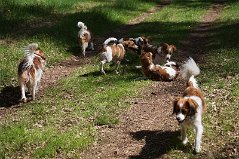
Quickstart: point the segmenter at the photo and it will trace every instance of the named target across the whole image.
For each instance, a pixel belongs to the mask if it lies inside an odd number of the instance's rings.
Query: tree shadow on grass
[[[133,156],[129,156],[129,159],[152,159],[159,158],[163,155],[166,154],[172,150],[181,150],[185,152],[187,152],[190,150],[189,146],[183,146],[181,143],[181,142],[178,137],[180,136],[180,132],[178,131],[157,131],[144,130],[136,132],[131,132],[130,134],[134,139],[139,140],[145,139],[145,144],[141,151],[138,155]]]

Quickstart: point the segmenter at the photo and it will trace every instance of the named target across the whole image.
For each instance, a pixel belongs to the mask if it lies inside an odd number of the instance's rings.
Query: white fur
[[[171,77],[169,79],[171,80],[175,78],[177,73],[175,69],[174,71],[174,69],[170,67],[162,66],[163,70],[164,68],[169,75]]]
[[[181,74],[184,79],[188,80],[192,75],[195,76],[196,76],[200,74],[200,70],[199,68],[193,59],[191,57],[182,65],[181,70]]]
[[[115,42],[119,41],[115,38],[113,37],[109,37],[111,38],[106,39],[103,44],[104,45],[108,45],[110,41],[111,42],[114,41]],[[122,40],[124,39],[119,39]]]
[[[101,53],[101,55],[102,57],[100,58],[105,59],[101,61],[100,64],[100,69],[101,73],[105,74],[105,72],[103,66],[105,63],[110,62],[111,62],[113,58],[112,55],[112,50],[110,46],[106,46],[106,51]]]
[[[177,62],[169,61],[165,64],[163,65],[169,67],[170,67],[178,65],[175,63]]]
[[[77,25],[80,29],[80,31],[78,33],[78,37],[81,37],[86,33],[90,34],[89,33],[87,30],[87,26],[82,22],[78,22]]]

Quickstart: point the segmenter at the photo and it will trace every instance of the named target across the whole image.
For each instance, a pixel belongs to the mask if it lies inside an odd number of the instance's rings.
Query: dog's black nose
[[[176,117],[177,120],[180,121],[180,117]]]

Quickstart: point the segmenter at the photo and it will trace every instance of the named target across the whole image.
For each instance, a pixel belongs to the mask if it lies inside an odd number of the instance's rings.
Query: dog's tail
[[[198,66],[194,60],[190,57],[181,67],[181,77],[182,75],[183,79],[188,80],[188,85],[191,86],[198,88],[198,85],[196,80],[195,77],[196,76],[200,74],[200,70]]]
[[[114,43],[118,43],[118,40],[116,38],[112,37],[111,37],[107,39],[106,39],[103,44],[103,46],[106,46]]]
[[[38,44],[34,43],[32,43],[30,44],[24,48],[25,55],[26,57],[22,67],[23,69],[27,69],[31,67],[33,64],[34,57],[36,56],[35,53],[35,52],[38,48]]]
[[[87,26],[82,22],[80,20],[77,24],[77,25],[79,28],[87,30]]]

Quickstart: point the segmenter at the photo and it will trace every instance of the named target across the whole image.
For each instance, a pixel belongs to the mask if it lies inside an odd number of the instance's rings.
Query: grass
[[[239,66],[238,62],[239,58],[239,46],[238,48],[239,35],[237,31],[239,18],[238,10],[239,8],[239,2],[235,2],[225,6],[225,10],[215,24],[214,35],[211,40],[211,43],[207,49],[208,53],[207,62],[203,65],[204,75],[201,79],[204,85],[204,89],[208,96],[208,111],[205,119],[206,123],[205,125],[206,129],[206,141],[205,147],[209,150],[214,150],[210,153],[212,153],[214,157],[219,158],[236,158],[236,155],[238,155],[238,147],[236,144],[238,141],[238,123],[239,113],[238,109],[239,85]]]
[[[119,75],[114,74],[113,69],[108,66],[106,70],[107,75],[103,76],[99,74],[98,63],[90,65],[86,65],[78,69],[69,77],[61,79],[54,88],[50,88],[45,92],[44,97],[21,107],[17,111],[10,114],[1,121],[0,130],[0,157],[16,158],[18,157],[41,158],[79,158],[82,150],[91,144],[97,137],[97,131],[96,127],[102,125],[113,125],[119,122],[117,118],[121,111],[127,109],[130,104],[130,98],[140,95],[140,91],[151,81],[134,81],[137,77],[141,76],[141,72],[134,69],[134,65],[138,63],[135,56],[128,57],[134,62],[125,67],[126,72]],[[238,117],[230,114],[238,111],[238,106],[236,100],[239,94],[238,90],[238,69],[237,56],[238,49],[236,45],[238,38],[232,31],[228,39],[229,41],[225,43],[224,39],[226,34],[237,25],[238,17],[235,13],[238,9],[238,3],[230,3],[218,21],[220,27],[214,30],[215,32],[213,39],[214,44],[207,48],[208,56],[208,61],[202,65],[203,74],[200,79],[203,88],[207,95],[213,94],[216,96],[207,96],[209,108],[204,121],[205,127],[205,132],[203,140],[203,148],[209,150],[215,150],[214,155],[219,158],[226,154],[220,154],[216,152],[223,149],[235,140],[236,126]],[[209,3],[195,1],[186,5],[179,1],[175,2],[149,18],[142,24],[137,25],[130,34],[136,36],[144,34],[151,35],[155,43],[163,41],[167,41],[178,44],[178,41],[184,38],[192,27],[197,24],[201,17],[210,5]],[[8,33],[4,35],[4,45],[1,45],[1,50],[8,52],[17,61],[21,53],[19,48],[29,40],[40,41],[44,49],[53,54],[57,60],[49,55],[50,65],[68,57],[71,53],[66,53],[65,48],[76,45],[73,39],[78,28],[70,27],[75,32],[68,34],[71,35],[58,41],[58,37],[64,37],[69,33],[64,25],[71,21],[72,26],[77,21],[76,15],[81,15],[76,12],[72,11],[70,3],[65,5],[70,8],[51,5],[55,10],[60,12],[63,19],[51,26],[36,29],[45,30],[48,34],[38,34],[34,36],[24,35],[22,40]],[[137,15],[139,11],[131,9],[133,1],[128,5],[120,1],[107,4],[91,1],[95,9],[99,9],[105,5],[118,5],[124,7],[124,10],[132,10],[131,16]],[[204,153],[195,157],[191,152],[185,153],[172,148],[168,155],[172,158],[188,158],[203,157]],[[115,20],[108,20],[108,22],[118,22],[112,28],[124,23],[131,18],[119,19],[125,11],[122,10],[122,13],[111,17]],[[101,22],[96,20],[95,25],[99,26],[98,36],[102,35],[105,31]],[[12,83],[11,78],[14,82],[14,76],[10,76],[6,75],[5,83]],[[2,57],[6,59],[4,65],[11,64],[6,52]],[[84,10],[82,16],[93,16],[93,10],[88,12]],[[53,29],[60,28],[59,32],[55,33],[50,33]],[[111,8],[112,12],[120,12],[119,8]],[[219,67],[231,72],[226,73],[217,69]],[[93,20],[88,20],[89,26],[93,26]],[[105,12],[103,17],[112,18]],[[220,145],[221,139],[225,144],[225,146]],[[230,138],[224,138],[229,132]],[[56,35],[62,30],[63,35]],[[81,2],[90,5],[89,2],[83,1]],[[5,71],[11,69],[6,66]],[[73,5],[76,9],[78,3]],[[145,4],[149,7],[153,4]],[[67,12],[63,14],[61,9]],[[30,28],[30,32],[35,28]],[[8,40],[10,48],[7,45]]]

